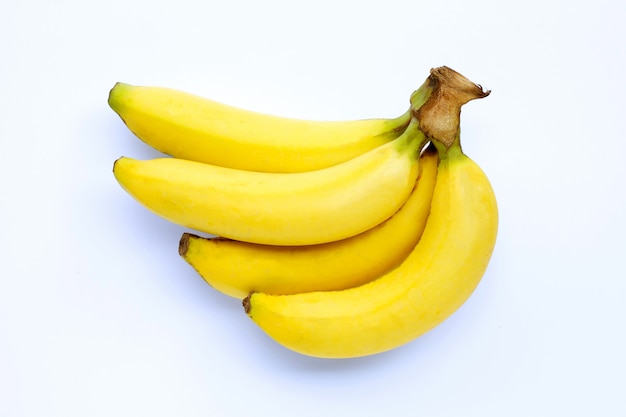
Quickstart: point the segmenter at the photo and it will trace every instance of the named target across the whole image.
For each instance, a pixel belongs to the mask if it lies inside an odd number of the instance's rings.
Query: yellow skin
[[[397,138],[405,130],[411,119],[410,110],[395,119],[377,119],[342,121],[317,121],[286,118],[254,112],[230,106],[183,92],[167,88],[134,86],[118,82],[110,92],[108,104],[118,114],[133,133],[147,144],[171,156],[225,167],[262,172],[302,172],[325,168],[344,162]],[[418,108],[427,100],[431,87],[426,83],[411,96],[412,108]]]
[[[487,267],[496,239],[498,220],[497,206],[492,187],[482,170],[471,160],[462,153],[458,143],[448,150],[441,150],[437,178],[429,218],[421,239],[409,256],[399,266],[368,284],[340,291],[316,292],[280,296],[253,292],[243,303],[248,315],[272,338],[289,349],[311,356],[330,358],[347,358],[374,354],[392,349],[411,341],[438,325],[458,309],[469,297],[480,281]]]
[[[316,171],[286,174],[244,171],[174,158],[164,158],[142,161],[124,157],[117,160],[114,166],[114,175],[124,189],[147,208],[170,221],[199,231],[246,242],[286,246],[319,244],[344,239],[361,233],[381,223],[393,215],[406,201],[415,184],[418,173],[419,152],[426,139],[413,118],[404,133],[398,138],[344,163]]]
[[[433,146],[428,146],[419,161],[420,173],[416,186],[402,208],[386,221],[374,228],[350,238],[331,243],[307,246],[279,246],[254,244],[218,238],[208,239],[186,233],[182,236],[179,253],[212,287],[232,297],[243,298],[253,291],[271,294],[293,294],[302,292],[340,290],[364,284],[376,278],[402,262],[418,242],[427,221],[436,177],[438,156]]]

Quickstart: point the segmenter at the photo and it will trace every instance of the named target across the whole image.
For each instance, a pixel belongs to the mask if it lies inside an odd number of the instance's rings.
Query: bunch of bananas
[[[290,119],[243,110],[175,90],[117,83],[110,92],[109,105],[139,139],[171,156],[144,161],[123,157],[115,161],[113,172],[121,186],[148,209],[173,222],[211,236],[184,233],[179,244],[179,254],[214,288],[229,296],[242,298],[246,314],[278,343],[308,356],[335,358],[365,356],[393,349],[420,336],[446,319],[470,296],[485,272],[495,244],[498,220],[497,207],[492,187],[482,170],[462,152],[459,131],[461,106],[471,100],[487,96],[489,92],[448,67],[433,68],[425,82],[411,95],[409,109],[397,118],[327,122]]]

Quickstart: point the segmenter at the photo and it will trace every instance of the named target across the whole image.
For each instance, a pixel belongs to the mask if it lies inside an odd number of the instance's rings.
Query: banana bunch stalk
[[[175,90],[117,83],[110,92],[109,104],[138,138],[170,156],[147,161],[123,157],[115,161],[113,172],[123,189],[152,212],[180,225],[212,236],[184,233],[179,243],[179,254],[214,288],[229,296],[241,298],[246,314],[275,341],[292,350],[315,357],[344,358],[375,354],[401,346],[440,324],[468,299],[485,272],[496,241],[498,214],[494,193],[484,172],[460,149],[460,108],[470,100],[486,97],[489,93],[448,67],[433,68],[427,80],[411,95],[409,109],[397,118],[339,121],[298,120],[248,111]]]

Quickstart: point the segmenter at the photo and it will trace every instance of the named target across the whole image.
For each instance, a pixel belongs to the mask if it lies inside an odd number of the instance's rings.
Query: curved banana
[[[394,119],[377,119],[342,121],[314,121],[285,118],[241,109],[172,89],[135,86],[118,82],[110,92],[108,103],[137,137],[158,150],[178,158],[238,169],[265,172],[301,172],[321,169],[347,161],[398,137],[408,125],[411,118],[410,111]],[[411,97],[412,108],[419,108],[426,100],[431,90],[427,81]]]
[[[396,139],[344,163],[320,170],[287,174],[244,171],[174,158],[165,158],[143,161],[122,157],[114,165],[114,175],[123,188],[136,199],[154,212],[175,223],[204,232],[246,242],[277,245],[307,245],[324,243],[344,239],[366,231],[392,216],[405,202],[414,186],[418,173],[419,152],[426,139],[413,118],[404,133]]]
[[[279,296],[260,293],[253,293],[243,300],[245,310],[252,320],[279,343],[297,352],[317,357],[338,358],[364,356],[389,350],[411,341],[441,323],[463,304],[477,286],[486,269],[496,241],[498,218],[496,201],[491,185],[482,170],[470,159],[462,153],[458,137],[458,112],[464,102],[487,95],[480,86],[466,83],[450,70],[434,69],[446,86],[436,100],[419,117],[429,129],[429,136],[438,148],[440,159],[430,214],[422,238],[402,264],[376,280],[362,286],[340,291],[318,292]],[[447,83],[452,83],[454,88],[448,88]]]
[[[374,228],[350,238],[325,244],[305,246],[286,246],[261,245],[219,238],[209,239],[186,233],[182,236],[179,247],[179,253],[212,287],[229,296],[243,298],[252,291],[274,294],[292,294],[304,292],[336,290],[348,288],[369,282],[402,262],[418,242],[427,221],[436,177],[438,156],[434,146],[429,145],[423,153],[419,163],[420,173],[415,188],[401,209],[390,218]]]

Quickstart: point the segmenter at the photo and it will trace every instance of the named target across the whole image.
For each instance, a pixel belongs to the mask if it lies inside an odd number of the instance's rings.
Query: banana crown
[[[460,146],[459,137],[460,115],[462,106],[472,100],[486,97],[490,94],[489,90],[483,90],[482,86],[471,81],[459,73],[445,66],[431,69],[430,75],[426,82],[432,86],[432,91],[427,101],[420,107],[413,110],[414,116],[419,122],[420,128],[429,140],[433,140],[438,147],[442,145],[447,151],[454,145]]]

